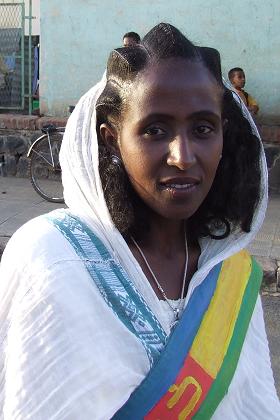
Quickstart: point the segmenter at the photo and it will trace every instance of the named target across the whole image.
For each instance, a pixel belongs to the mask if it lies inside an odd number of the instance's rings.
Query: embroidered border
[[[140,340],[146,351],[151,365],[157,360],[165,344],[167,337],[160,324],[121,266],[112,257],[107,249],[98,237],[80,220],[72,215],[66,210],[58,210],[45,217],[52,223],[71,244],[78,255],[84,263],[89,273],[107,304],[114,312],[127,328]]]

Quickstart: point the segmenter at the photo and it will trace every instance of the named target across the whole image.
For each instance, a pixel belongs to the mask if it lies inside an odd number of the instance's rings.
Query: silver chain
[[[173,312],[174,314],[174,321],[171,325],[172,328],[179,319],[180,313],[182,308],[181,307],[182,305],[186,281],[187,270],[188,264],[188,248],[186,232],[185,228],[184,227],[185,249],[185,262],[183,279],[180,300],[179,304],[177,307],[173,307],[171,304],[157,278],[150,266],[142,250],[133,237],[131,235],[131,238],[143,259],[151,275],[163,297]]]

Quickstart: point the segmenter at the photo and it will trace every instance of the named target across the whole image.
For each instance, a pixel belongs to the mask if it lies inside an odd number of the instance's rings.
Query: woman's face
[[[223,140],[221,110],[221,89],[211,74],[201,63],[170,59],[161,62],[146,69],[141,73],[133,84],[121,125],[118,141],[120,155],[131,182],[135,190],[145,203],[157,214],[168,219],[179,220],[186,219],[193,215],[203,202],[208,193],[213,182],[222,152]]]

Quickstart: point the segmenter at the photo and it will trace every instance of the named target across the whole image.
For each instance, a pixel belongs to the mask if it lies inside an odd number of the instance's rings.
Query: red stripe
[[[148,420],[166,420],[175,419],[184,420],[191,419],[193,415],[197,412],[208,392],[214,379],[206,372],[202,368],[197,362],[188,355],[180,372],[176,379],[175,384],[170,387],[168,392],[163,397],[145,417]]]

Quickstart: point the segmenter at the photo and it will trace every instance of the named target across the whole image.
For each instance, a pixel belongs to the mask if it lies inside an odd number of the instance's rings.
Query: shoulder
[[[60,233],[48,220],[47,215],[43,215],[29,221],[16,231],[8,243],[2,257],[0,268],[0,276],[1,280],[0,289],[0,294],[3,298],[8,292],[15,293],[21,288],[23,295],[31,287],[35,285],[39,287],[48,283],[47,279],[63,277],[63,272],[69,271],[67,267],[71,265],[70,262],[80,262],[79,267],[82,263],[69,243]]]
[[[262,275],[262,269],[258,262],[255,259],[246,249],[241,249],[241,250],[235,253],[224,260],[224,264],[230,264],[232,269],[237,270],[239,270],[242,266],[242,268],[247,267],[248,270],[253,273],[253,272],[257,275]]]
[[[50,264],[71,254],[72,258],[75,254],[71,253],[71,247],[66,245],[67,243],[58,230],[48,219],[48,216],[54,212],[51,213],[40,216],[33,219],[26,223],[16,231],[9,241],[3,255],[3,264],[13,261],[20,265],[31,264],[35,263],[37,261],[42,261],[46,262],[48,259]]]
[[[255,98],[249,94],[247,94],[248,96],[248,104],[251,105],[258,105],[258,104]]]
[[[89,278],[88,267],[89,262],[92,275],[98,276],[100,270],[109,269],[112,258],[109,252],[100,239],[78,218],[72,215],[66,210],[56,210],[31,220],[20,228],[11,238],[3,254],[0,269],[0,277],[5,280],[1,283],[0,291],[7,289],[10,283],[14,283],[14,289],[18,283],[26,290],[31,287],[45,287],[59,281],[61,285],[68,282],[70,278],[74,277],[78,280],[85,277]]]
[[[0,267],[0,298],[2,305],[0,312],[0,321],[10,316],[12,310],[35,314],[37,307],[45,309],[50,305],[57,305],[62,309],[73,296],[87,295],[89,288],[91,294],[94,293],[94,300],[98,294],[98,290],[91,277],[82,259],[75,251],[71,244],[49,220],[51,213],[31,220],[20,228],[11,238],[4,252]]]
[[[262,271],[262,270],[259,264],[255,259],[248,251],[247,249],[242,249],[238,251],[226,258],[225,261],[229,261],[236,262],[242,265],[243,264],[250,264],[251,268],[254,265],[256,267]]]
[[[247,92],[248,91],[242,90],[243,93],[246,98],[248,105],[249,106],[255,105],[258,106],[258,104],[254,97]]]
[[[246,302],[246,305],[249,305],[253,308],[258,295],[260,289],[263,276],[263,271],[261,267],[254,257],[249,254],[247,250],[243,249],[228,258],[224,261],[223,266],[229,273],[228,275],[235,281],[235,285],[230,286],[233,287],[240,287],[243,298]]]

